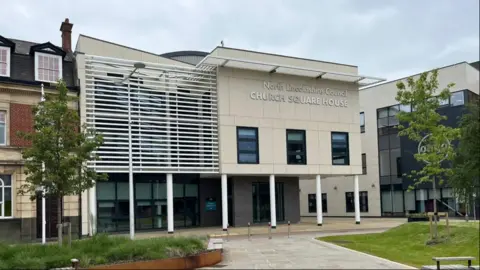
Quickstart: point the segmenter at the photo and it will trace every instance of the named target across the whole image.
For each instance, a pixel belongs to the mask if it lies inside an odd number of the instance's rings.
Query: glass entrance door
[[[252,189],[253,223],[264,223],[270,221],[270,198],[269,183],[252,183]],[[284,221],[284,200],[283,183],[275,183],[276,195],[276,213],[277,221]]]

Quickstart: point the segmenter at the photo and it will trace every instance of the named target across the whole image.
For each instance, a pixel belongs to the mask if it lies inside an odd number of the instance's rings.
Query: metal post
[[[72,268],[74,269],[78,269],[79,264],[79,260],[74,258],[72,260],[71,258]]]
[[[288,221],[288,238],[290,238],[290,227],[291,229],[290,225],[290,221]]]
[[[72,243],[72,233],[71,222],[68,223],[69,229],[68,227],[69,239],[69,246],[71,249]]]
[[[130,80],[127,85],[128,97],[128,102],[127,106],[128,114],[128,142],[129,146],[128,150],[129,156],[129,219],[130,235],[130,239],[134,240],[135,236],[135,227],[134,204],[134,194],[133,173],[132,142],[132,132],[131,127],[132,123],[131,118],[131,101]]]
[[[227,231],[226,229],[227,235],[227,242],[229,239],[229,225],[227,222]]]
[[[251,233],[250,222],[248,222],[248,240],[251,241]]]
[[[437,207],[436,184],[436,179],[437,178],[433,177],[433,194],[434,192],[433,198],[434,216],[434,230],[433,235],[434,233],[434,239],[437,239],[438,235],[437,231],[438,229],[438,216]]]
[[[272,239],[271,232],[271,224],[269,221],[268,226],[268,233],[269,237],[267,238]]]
[[[46,192],[45,187],[42,186],[41,192],[42,196],[41,198],[42,216],[42,244],[45,244],[46,242],[46,198],[45,200]],[[43,102],[45,101],[44,90],[44,85],[42,82],[41,87],[41,100],[39,101]],[[46,163],[42,162],[42,174],[44,174],[45,170],[45,164]]]

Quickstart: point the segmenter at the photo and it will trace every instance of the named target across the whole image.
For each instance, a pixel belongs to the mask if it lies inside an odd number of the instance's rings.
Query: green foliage
[[[477,257],[477,261],[472,261],[473,265],[478,264],[479,239],[478,222],[455,222],[450,220],[450,237],[448,240],[436,245],[424,245],[430,238],[429,222],[420,222],[408,223],[381,233],[368,234],[348,235],[330,236],[319,238],[319,240],[325,241],[341,245],[345,247],[363,252],[419,268],[424,265],[433,265],[432,257],[469,256]],[[446,237],[447,231],[444,221],[438,230],[443,233],[442,238]]]
[[[32,200],[35,199],[35,190],[40,186],[44,186],[49,193],[58,197],[70,195],[77,195],[94,185],[95,181],[106,179],[106,175],[100,175],[87,167],[87,161],[99,158],[91,153],[103,143],[102,136],[91,130],[87,130],[86,126],[80,127],[79,113],[68,106],[78,99],[68,95],[68,90],[64,82],[60,81],[57,86],[57,93],[46,95],[45,99],[33,108],[35,132],[18,132],[20,137],[32,143],[31,147],[26,148],[22,153],[25,163],[27,177],[26,183],[21,186],[18,193],[22,195],[30,195]],[[42,163],[45,163],[45,170],[42,169]]]
[[[174,237],[155,238],[133,241],[125,237],[114,236],[110,236],[102,234],[98,234],[89,239],[73,241],[71,249],[66,245],[61,247],[51,244],[44,245],[34,244],[28,244],[12,245],[0,244],[0,269],[47,269],[70,266],[72,258],[79,259],[81,268],[96,265],[128,261],[146,260],[167,258],[172,256],[171,250],[176,248],[181,256],[186,256],[195,254],[205,250],[206,246],[204,241],[198,238]]]
[[[417,142],[422,141],[422,145],[425,146],[424,151],[414,155],[415,159],[424,165],[420,171],[411,171],[408,176],[414,179],[416,185],[426,182],[431,182],[434,177],[438,177],[441,183],[452,175],[452,170],[450,166],[442,166],[443,161],[448,162],[453,160],[455,156],[455,152],[451,142],[458,138],[459,134],[459,129],[446,126],[440,123],[447,118],[436,112],[440,105],[439,101],[449,99],[450,95],[450,89],[454,86],[453,82],[449,84],[436,95],[438,89],[437,70],[430,72],[425,72],[416,80],[411,77],[407,79],[407,86],[402,82],[397,83],[398,90],[396,99],[401,105],[411,106],[411,112],[400,111],[397,115],[400,123],[398,126],[400,136],[406,136],[410,139]]]
[[[449,181],[449,185],[453,188],[455,193],[466,202],[471,202],[473,195],[480,196],[479,190],[480,186],[480,178],[479,174],[480,168],[480,103],[477,101],[468,104],[468,113],[464,114],[461,119],[459,124],[460,128],[460,135],[459,144],[456,157],[453,163],[453,169],[454,173],[452,177]]]

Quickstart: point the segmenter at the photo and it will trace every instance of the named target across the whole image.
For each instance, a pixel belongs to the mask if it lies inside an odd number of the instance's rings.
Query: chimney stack
[[[70,23],[68,18],[66,18],[64,22],[62,22],[60,29],[60,30],[62,33],[61,38],[62,36],[62,49],[67,53],[73,52],[72,51],[72,46],[71,35],[73,26],[74,25]]]

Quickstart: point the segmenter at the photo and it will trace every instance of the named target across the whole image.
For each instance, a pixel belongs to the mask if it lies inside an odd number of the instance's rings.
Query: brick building
[[[18,131],[33,131],[32,107],[40,101],[41,95],[41,85],[43,84],[46,93],[55,93],[55,82],[59,79],[63,79],[74,96],[78,95],[78,91],[75,85],[74,59],[71,48],[71,30],[73,26],[67,19],[61,24],[62,40],[62,48],[49,42],[39,43],[8,38],[0,35],[0,241],[35,241],[41,238],[41,200],[31,201],[29,197],[17,195],[18,188],[23,184],[26,178],[21,151],[30,143],[16,136]],[[78,215],[79,211],[79,197],[71,196],[63,199],[63,212],[64,220],[72,222],[72,231],[79,231]],[[58,235],[55,228],[57,221],[57,199],[47,197],[46,202],[46,226],[47,238],[54,238]],[[78,108],[78,104],[72,104],[73,108]]]

